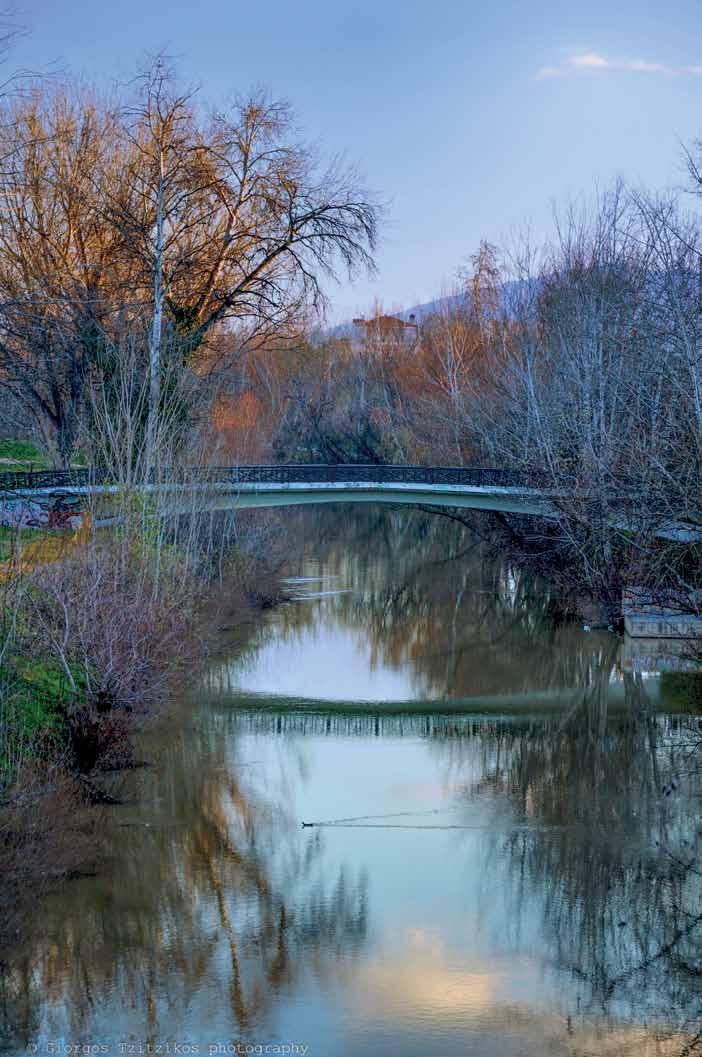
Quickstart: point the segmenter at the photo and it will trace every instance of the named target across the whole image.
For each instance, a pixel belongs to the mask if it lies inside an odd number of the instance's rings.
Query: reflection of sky
[[[252,788],[284,804],[297,830],[301,857],[305,847],[320,845],[319,876],[334,877],[343,866],[349,884],[362,875],[368,884],[369,932],[356,958],[342,958],[336,972],[301,989],[290,1003],[281,997],[275,1011],[277,1033],[323,1041],[333,1055],[514,1057],[630,1052],[649,1054],[647,1036],[638,1026],[609,1023],[597,1040],[593,1020],[578,1016],[578,984],[569,973],[557,971],[552,939],[543,932],[544,892],[527,877],[516,878],[508,848],[522,824],[501,794],[483,787],[484,762],[478,741],[463,744],[462,766],[455,769],[429,741],[409,738],[287,737],[244,735],[236,740],[236,763],[246,765]],[[311,829],[298,829],[300,821],[334,823]]]
[[[398,553],[392,542],[370,547],[362,532],[368,518],[362,511],[357,524],[344,517],[342,529],[359,533],[361,541],[332,535],[323,548],[293,558],[283,586],[294,598],[292,605],[271,613],[265,623],[267,630],[244,659],[235,656],[216,673],[220,692],[240,691],[268,696],[351,701],[413,701],[497,697],[552,693],[586,685],[605,662],[611,669],[615,638],[567,624],[554,629],[543,617],[546,591],[528,576],[474,554],[468,558],[451,558],[445,540],[423,540],[409,512],[400,525],[411,546]],[[520,698],[520,706],[534,707],[535,701]],[[330,522],[338,535],[339,523]]]
[[[426,689],[419,685],[416,673],[409,664],[399,669],[389,667],[379,658],[371,665],[371,640],[362,630],[352,631],[340,626],[328,627],[317,623],[313,628],[305,629],[289,637],[281,636],[263,644],[246,665],[238,666],[234,674],[238,685],[245,692],[335,700],[400,701],[424,696]]]
[[[466,778],[482,774],[478,743],[471,748],[458,775],[423,740],[324,737],[295,739],[243,736],[236,742],[239,766],[251,759],[251,787],[266,789],[266,796],[284,802],[294,821],[353,821],[317,829],[299,830],[301,846],[321,839],[323,851],[317,869],[332,878],[343,865],[350,883],[358,876],[367,877],[370,921],[369,937],[354,965],[342,972],[343,980],[327,978],[315,1003],[307,1005],[301,1022],[299,1004],[278,1006],[279,1028],[284,1036],[296,1029],[315,1038],[329,1004],[337,1009],[337,1026],[330,1053],[426,1055],[429,1040],[444,1047],[431,1053],[538,1054],[542,1033],[536,1046],[512,1036],[515,1012],[536,1021],[560,1008],[559,988],[566,984],[547,969],[548,952],[540,942],[538,918],[528,900],[518,927],[527,953],[516,950],[508,883],[509,865],[499,848],[516,823],[500,797],[476,791],[466,795]],[[486,1050],[465,1048],[472,1037]]]

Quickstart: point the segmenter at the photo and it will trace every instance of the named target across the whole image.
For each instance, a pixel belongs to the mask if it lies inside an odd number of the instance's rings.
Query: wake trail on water
[[[441,808],[360,816],[300,823],[302,828],[362,828],[407,829],[463,830],[480,831],[512,831],[526,829],[561,829],[569,827],[557,826],[534,826],[530,824],[516,822],[512,824],[488,823],[477,824],[461,823],[425,823],[391,822],[386,820],[432,815],[436,816],[452,811],[461,810],[459,806]]]

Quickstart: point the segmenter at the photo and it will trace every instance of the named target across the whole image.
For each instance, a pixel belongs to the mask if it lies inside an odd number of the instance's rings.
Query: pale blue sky
[[[330,289],[336,320],[367,309],[376,295],[391,309],[436,297],[483,236],[498,242],[526,223],[540,236],[551,230],[551,207],[621,176],[635,183],[663,187],[682,182],[680,145],[702,134],[702,5],[699,0],[661,2],[542,0],[462,0],[359,0],[355,3],[212,0],[121,0],[112,4],[90,0],[20,0],[19,16],[30,32],[14,49],[13,63],[41,68],[54,61],[97,82],[127,77],[148,51],[166,50],[178,58],[185,76],[201,80],[205,94],[216,99],[260,84],[293,103],[305,132],[332,152],[342,151],[359,165],[369,183],[390,201],[390,215],[378,259],[378,278]]]

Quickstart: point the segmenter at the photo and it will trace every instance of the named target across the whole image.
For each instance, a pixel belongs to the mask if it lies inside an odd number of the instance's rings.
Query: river
[[[679,678],[649,678],[623,670],[618,637],[556,622],[548,585],[489,552],[482,541],[451,520],[405,509],[343,508],[295,511],[285,586],[292,600],[268,613],[245,643],[233,631],[176,715],[143,738],[153,765],[128,777],[129,803],[109,811],[106,860],[96,876],[70,881],[41,908],[41,928],[2,981],[2,1032],[10,1053],[289,1053],[325,1057],[516,1057],[684,1054],[701,1029],[702,917],[700,875],[700,721]]]

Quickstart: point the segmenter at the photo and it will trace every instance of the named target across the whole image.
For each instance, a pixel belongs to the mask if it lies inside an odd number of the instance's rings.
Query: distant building
[[[414,315],[410,315],[409,320],[405,321],[398,317],[381,314],[368,319],[362,318],[353,319],[354,326],[358,328],[359,332],[369,338],[375,337],[382,342],[390,342],[411,345],[416,343],[419,333],[419,328]]]

